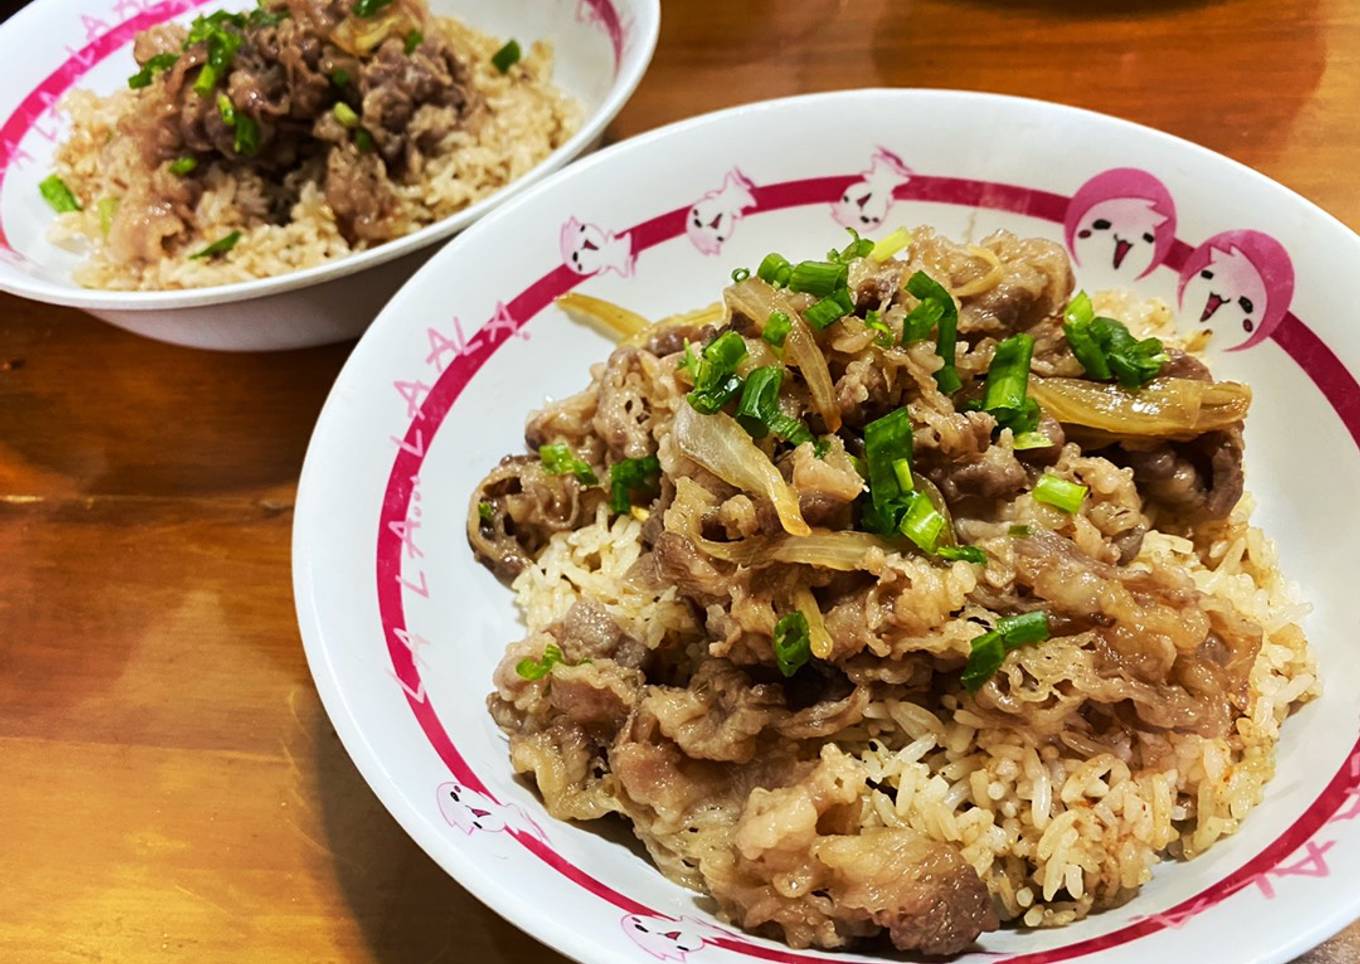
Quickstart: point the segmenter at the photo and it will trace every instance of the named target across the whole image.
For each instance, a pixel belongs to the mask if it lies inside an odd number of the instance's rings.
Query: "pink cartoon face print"
[[[1233,230],[1216,235],[1195,249],[1187,259],[1180,276],[1178,299],[1187,320],[1228,335],[1240,331],[1247,337],[1228,350],[1247,349],[1268,338],[1285,317],[1294,290],[1294,272],[1291,260],[1282,245],[1269,235],[1254,230]]]
[[[546,837],[542,829],[530,815],[518,806],[499,804],[482,793],[454,781],[441,783],[437,789],[437,801],[441,814],[450,825],[469,835],[478,832],[496,833],[507,832],[526,833],[546,842]]]
[[[583,223],[573,217],[563,225],[560,234],[560,249],[563,260],[567,267],[578,274],[587,276],[613,271],[623,277],[632,276],[635,259],[633,252],[631,235],[626,233],[618,236],[593,224]]]
[[[756,201],[752,193],[754,185],[735,167],[727,175],[721,187],[705,194],[686,212],[686,231],[690,240],[699,251],[706,255],[719,255],[723,245],[732,235],[738,222],[746,210],[755,206]]]
[[[636,944],[653,957],[663,961],[685,962],[688,955],[704,948],[704,938],[683,922],[631,914],[623,917],[621,922],[623,930]]]
[[[1064,230],[1067,246],[1077,264],[1089,268],[1102,267],[1128,279],[1141,278],[1164,261],[1174,241],[1176,224],[1174,200],[1162,182],[1147,172],[1133,168],[1117,168],[1100,173],[1086,182],[1074,195],[1066,211]]]
[[[911,180],[911,171],[896,154],[880,147],[871,158],[870,167],[860,173],[860,179],[850,185],[833,205],[833,218],[842,226],[864,232],[878,228],[886,218],[895,200],[894,191]]]

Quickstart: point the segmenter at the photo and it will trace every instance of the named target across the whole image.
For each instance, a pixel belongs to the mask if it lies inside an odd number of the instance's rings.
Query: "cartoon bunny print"
[[[560,233],[560,249],[563,260],[567,267],[579,275],[588,276],[613,271],[622,277],[631,277],[635,261],[630,234],[617,235],[593,224],[583,223],[573,216],[562,227]]]
[[[1212,236],[1191,253],[1181,271],[1178,294],[1181,307],[1189,319],[1215,331],[1241,331],[1248,337],[1228,350],[1240,350],[1252,347],[1269,337],[1284,319],[1294,293],[1294,271],[1292,262],[1283,246],[1271,236],[1255,230],[1231,230]]]
[[[909,182],[912,173],[898,155],[880,146],[872,156],[869,168],[859,174],[860,179],[849,186],[832,206],[832,217],[842,226],[864,232],[874,230],[884,222],[895,200],[894,195],[896,188]]]
[[[739,169],[733,167],[720,187],[703,195],[686,213],[686,231],[690,240],[699,251],[706,255],[720,254],[723,245],[731,236],[746,210],[755,206],[756,201],[752,193],[754,185]]]
[[[1067,245],[1076,263],[1089,268],[1100,267],[1129,279],[1141,278],[1165,260],[1175,239],[1176,211],[1171,194],[1161,181],[1146,171],[1134,168],[1116,168],[1099,173],[1083,184],[1074,195],[1067,208],[1064,229]]]

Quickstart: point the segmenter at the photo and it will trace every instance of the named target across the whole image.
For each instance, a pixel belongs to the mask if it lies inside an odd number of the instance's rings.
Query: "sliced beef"
[[[703,662],[686,688],[658,686],[650,688],[641,705],[641,712],[655,718],[662,734],[674,741],[686,755],[699,759],[741,763],[748,762],[755,756],[758,736],[776,720],[786,715],[782,691],[778,685],[754,684],[746,673],[723,659],[708,659]]]
[[[478,486],[469,505],[467,528],[469,542],[475,553],[503,579],[511,579],[530,564],[534,555],[553,533],[575,528],[591,515],[603,496],[598,487],[586,487],[572,475],[551,475],[538,458],[530,456],[507,456]]]
[[[1176,514],[1193,517],[1195,521],[1226,519],[1241,498],[1244,488],[1242,431],[1238,428],[1211,432],[1189,442],[1167,442],[1148,449],[1136,449],[1126,443],[1110,455],[1112,461],[1132,467],[1137,485],[1147,500]]]

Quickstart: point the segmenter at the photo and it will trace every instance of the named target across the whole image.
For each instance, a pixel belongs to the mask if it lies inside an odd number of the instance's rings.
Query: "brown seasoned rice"
[[[206,188],[196,207],[193,234],[177,239],[174,251],[154,263],[122,263],[107,257],[102,243],[98,200],[117,197],[146,172],[132,141],[110,142],[118,120],[137,105],[137,92],[125,89],[104,98],[78,89],[61,104],[72,124],[71,133],[56,154],[56,171],[84,204],[85,210],[59,215],[50,232],[52,242],[88,255],[74,272],[74,279],[85,287],[116,290],[165,290],[233,283],[288,273],[368,248],[369,243],[347,243],[310,170],[288,175],[302,183],[288,224],[270,222],[268,186],[254,171],[230,171],[216,164],[204,176]],[[456,213],[527,173],[572,136],[581,124],[582,106],[551,84],[553,53],[549,43],[534,42],[518,65],[502,75],[490,61],[503,42],[449,18],[432,18],[447,34],[450,44],[470,64],[472,86],[484,97],[487,107],[475,125],[451,131],[414,183],[395,185],[401,205],[396,223],[404,235]],[[226,255],[205,262],[189,256],[234,231],[241,231],[241,241]]]

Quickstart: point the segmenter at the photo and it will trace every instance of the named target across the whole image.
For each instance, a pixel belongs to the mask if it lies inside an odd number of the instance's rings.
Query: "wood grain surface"
[[[0,296],[0,961],[388,961],[549,962],[561,959],[488,912],[439,871],[389,818],[353,768],[320,708],[301,652],[290,592],[289,538],[295,483],[313,420],[350,346],[271,355],[219,355],[174,348],[126,335],[78,313]],[[1247,163],[1316,201],[1353,227],[1360,226],[1360,5],[1351,0],[856,0],[730,0],[720,3],[667,1],[653,69],[609,133],[616,140],[707,110],[797,92],[866,86],[935,86],[1004,91],[1106,111],[1187,137]],[[1310,964],[1360,961],[1360,925],[1304,958]]]

